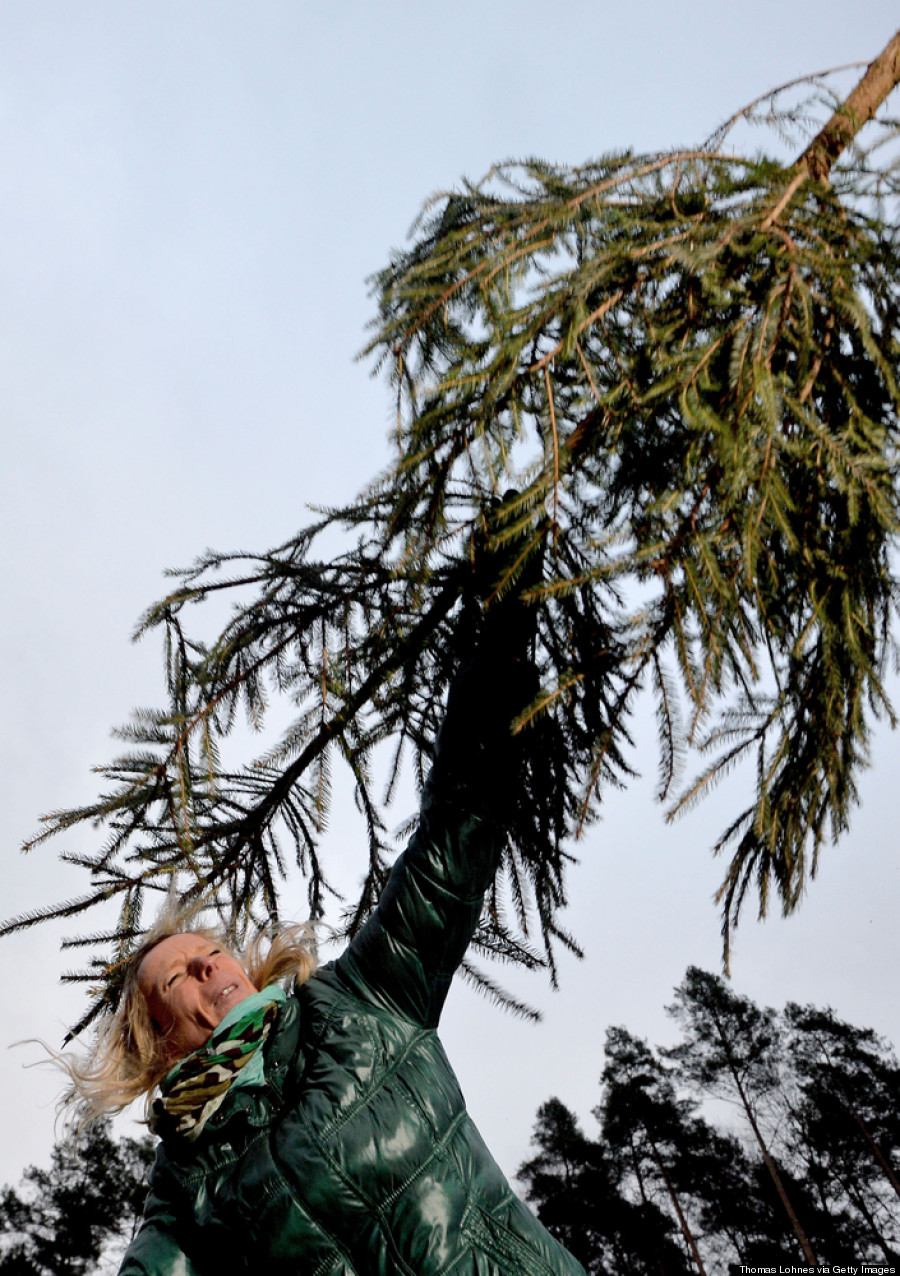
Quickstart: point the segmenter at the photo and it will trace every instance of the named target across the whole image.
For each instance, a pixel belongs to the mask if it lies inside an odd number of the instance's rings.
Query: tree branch
[[[406,642],[398,645],[369,675],[335,715],[323,724],[299,755],[282,773],[252,810],[235,821],[233,827],[239,835],[205,880],[221,879],[224,869],[232,868],[242,850],[252,839],[252,833],[262,827],[279,807],[304,771],[329,742],[353,720],[387,678],[410,657],[410,652],[421,651],[427,640],[447,616],[460,597],[461,582],[470,568],[464,563],[451,570],[444,585],[429,609],[411,631]],[[220,825],[211,831],[209,840],[221,840],[224,829]],[[197,838],[198,845],[203,845],[207,838]]]

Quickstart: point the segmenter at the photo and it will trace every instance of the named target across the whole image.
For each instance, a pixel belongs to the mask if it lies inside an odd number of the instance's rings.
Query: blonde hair
[[[129,958],[118,1007],[98,1029],[95,1044],[86,1058],[69,1058],[54,1052],[54,1057],[68,1074],[71,1083],[61,1099],[61,1112],[79,1129],[99,1118],[119,1112],[144,1095],[148,1114],[154,1089],[173,1065],[166,1047],[166,1036],[153,1021],[137,981],[142,961],[160,942],[176,934],[195,933],[233,953],[233,948],[221,932],[204,927],[167,927],[152,930],[144,943]],[[307,923],[261,929],[251,938],[242,954],[235,953],[258,990],[277,982],[292,986],[304,983],[317,968],[313,927]]]

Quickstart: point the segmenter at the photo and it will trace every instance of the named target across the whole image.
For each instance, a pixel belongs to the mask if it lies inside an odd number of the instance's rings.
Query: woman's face
[[[138,971],[137,982],[154,1022],[166,1036],[167,1053],[172,1064],[206,1043],[213,1030],[234,1006],[257,990],[236,958],[207,937],[193,933],[180,933],[163,939],[143,958]]]

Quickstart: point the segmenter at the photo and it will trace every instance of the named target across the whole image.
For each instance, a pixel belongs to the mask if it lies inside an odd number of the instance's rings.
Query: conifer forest
[[[865,1261],[888,1271],[900,1264],[900,1067],[890,1046],[872,1032],[841,1021],[830,1010],[788,1003],[779,1014],[733,992],[721,978],[693,967],[688,970],[669,1009],[682,1034],[678,1046],[657,1050],[622,1027],[608,1029],[594,1137],[583,1132],[572,1112],[555,1097],[541,1106],[533,1135],[537,1154],[523,1164],[518,1176],[540,1218],[580,1258],[590,1276],[725,1275],[739,1266],[852,1269]]]

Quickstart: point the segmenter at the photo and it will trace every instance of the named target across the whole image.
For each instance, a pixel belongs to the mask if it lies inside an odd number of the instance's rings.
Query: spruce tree
[[[724,829],[714,849],[730,856],[720,896],[726,945],[748,892],[796,908],[825,841],[847,829],[875,717],[895,718],[883,685],[898,587],[890,558],[898,529],[897,450],[900,254],[896,226],[897,175],[883,103],[900,76],[899,32],[843,103],[828,98],[828,80],[812,82],[813,99],[828,102],[828,118],[811,142],[795,140],[815,101],[779,114],[776,98],[748,110],[795,134],[793,157],[730,154],[725,130],[696,150],[652,155],[611,154],[573,170],[537,161],[507,165],[428,204],[410,243],[372,281],[378,310],[368,354],[389,373],[396,400],[396,438],[388,469],[352,505],[328,512],[278,547],[258,554],[209,553],[184,572],[138,627],[165,637],[167,700],[118,731],[127,749],[102,769],[104,789],[94,804],[51,814],[37,842],[86,822],[108,830],[100,850],[63,853],[87,873],[84,895],[11,920],[5,931],[115,903],[117,916],[70,943],[89,948],[87,968],[71,976],[101,988],[82,1022],[115,1000],[122,964],[148,922],[147,903],[169,892],[216,907],[236,932],[279,915],[280,887],[293,862],[307,881],[311,914],[321,915],[330,882],[321,851],[335,761],[348,766],[368,829],[368,869],[345,923],[352,934],[375,902],[393,851],[385,812],[404,756],[420,780],[427,768],[447,686],[495,599],[516,588],[534,613],[540,689],[519,720],[528,762],[499,881],[475,939],[480,952],[553,968],[557,944],[576,945],[562,928],[568,841],[593,820],[607,788],[629,781],[632,711],[643,690],[654,697],[659,727],[661,796],[674,811],[690,805],[743,758],[755,770],[755,795]],[[292,724],[243,767],[224,761],[223,746],[243,715],[258,730],[273,697],[292,705]],[[235,601],[230,621],[211,639],[188,628],[189,607],[221,594]],[[373,755],[382,744],[393,751],[386,793],[373,781]],[[695,780],[683,774],[690,753],[706,759]]]

